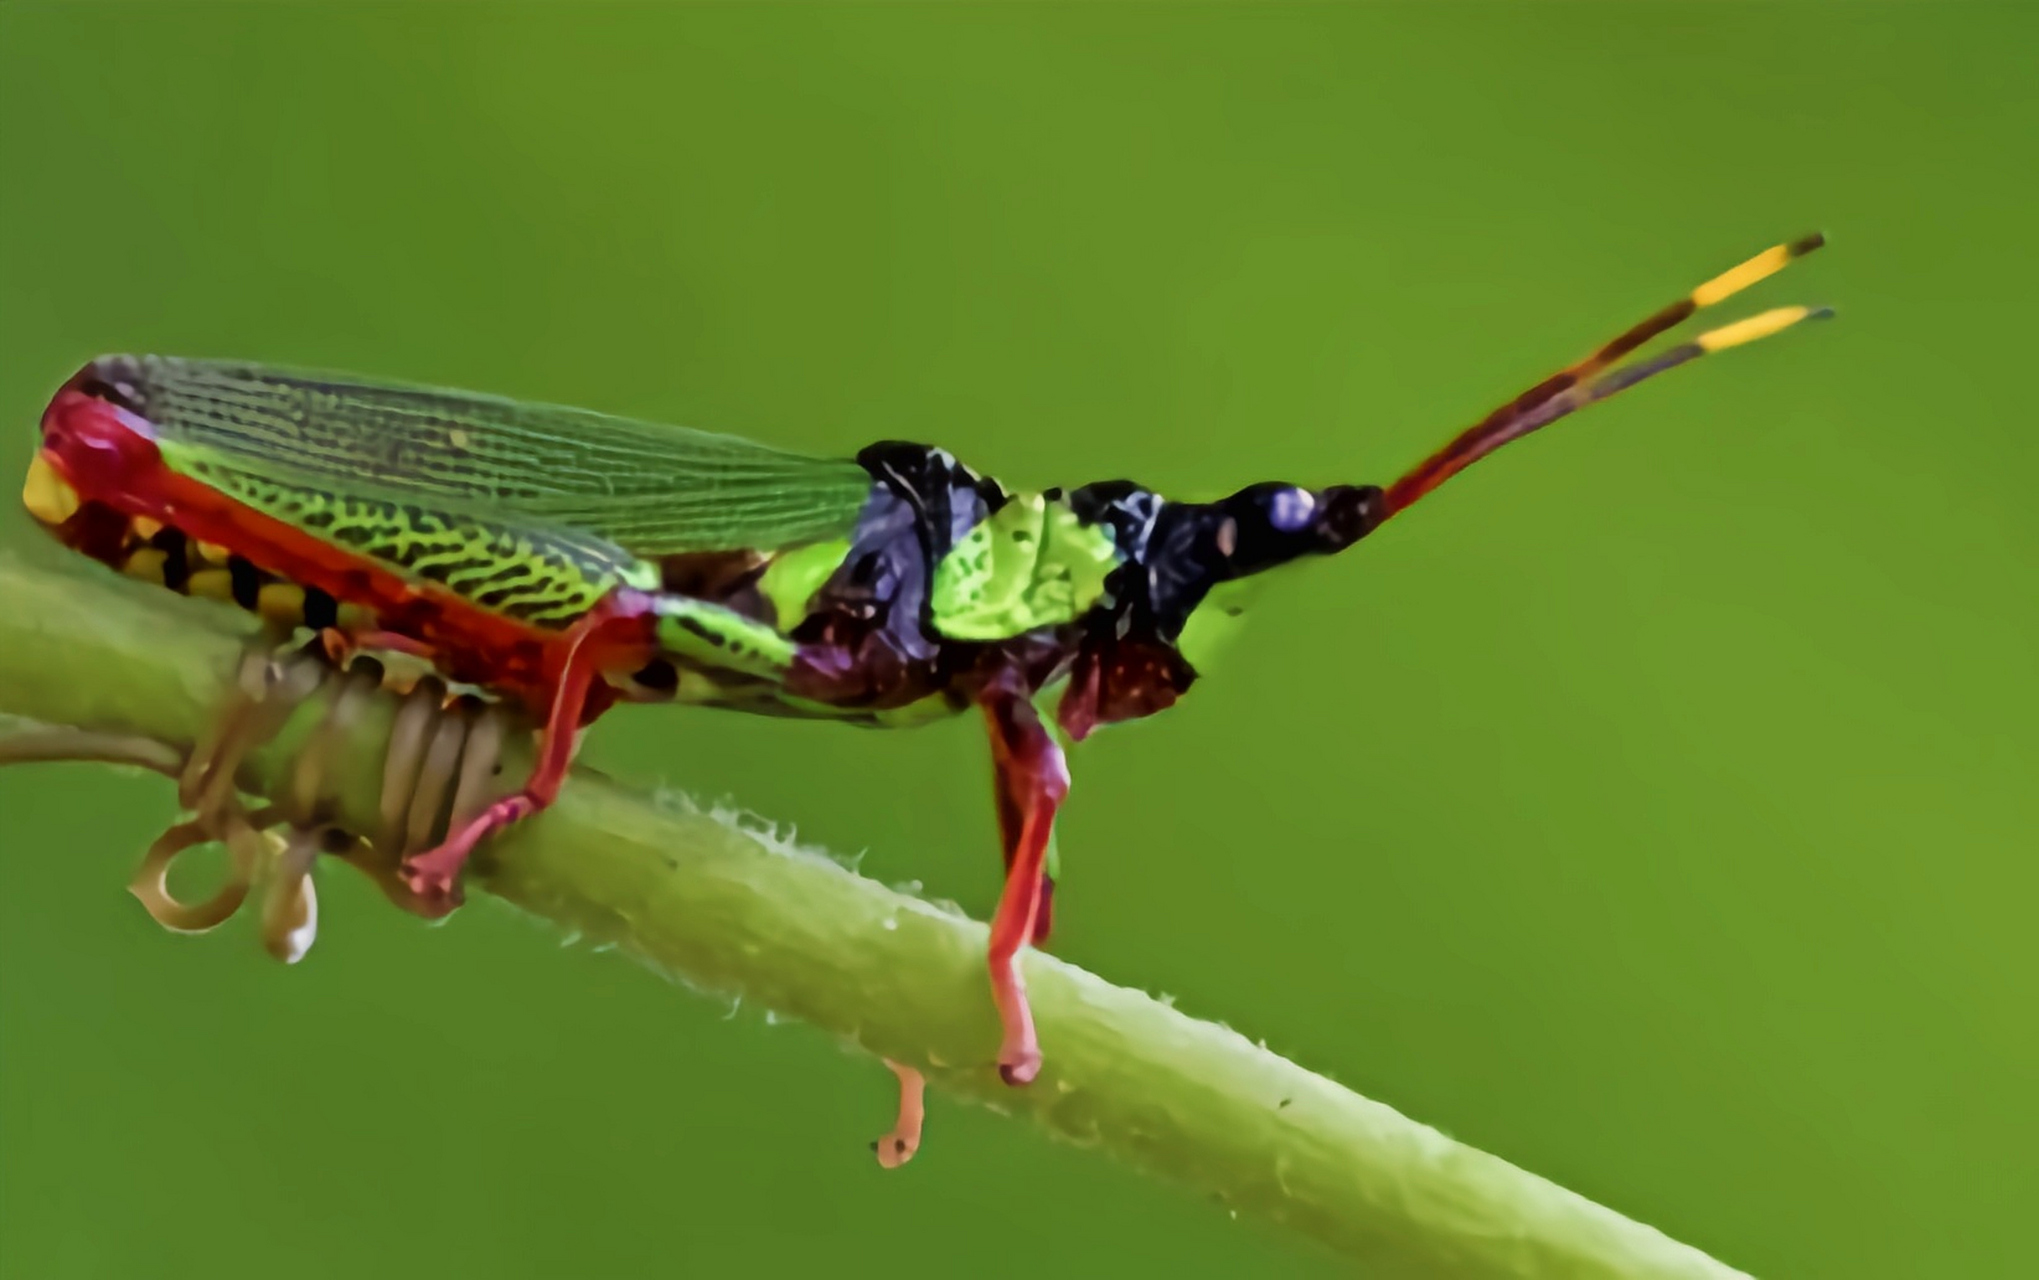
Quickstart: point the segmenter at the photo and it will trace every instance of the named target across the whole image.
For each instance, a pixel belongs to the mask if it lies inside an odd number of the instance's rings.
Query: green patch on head
[[[1102,597],[1106,576],[1119,564],[1119,555],[1106,527],[1084,523],[1062,502],[1049,502],[1040,494],[1016,495],[993,516],[971,529],[938,564],[933,576],[931,602],[935,630],[952,639],[984,641],[1004,639],[1077,619]]]

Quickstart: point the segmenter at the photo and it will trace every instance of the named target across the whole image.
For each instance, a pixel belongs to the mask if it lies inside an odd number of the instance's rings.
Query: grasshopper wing
[[[168,464],[231,489],[236,478],[423,507],[592,537],[638,557],[747,548],[769,550],[842,535],[852,528],[871,490],[871,476],[853,461],[808,458],[725,435],[498,397],[245,363],[110,355],[94,362],[84,377],[153,424]]]

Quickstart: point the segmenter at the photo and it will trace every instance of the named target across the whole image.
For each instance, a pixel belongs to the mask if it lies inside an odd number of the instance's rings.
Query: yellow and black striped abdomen
[[[117,566],[125,575],[187,595],[234,603],[278,627],[357,630],[372,624],[370,613],[358,605],[342,604],[324,590],[304,587],[264,570],[222,547],[192,539],[176,529],[139,519],[129,523],[126,544],[119,553]]]

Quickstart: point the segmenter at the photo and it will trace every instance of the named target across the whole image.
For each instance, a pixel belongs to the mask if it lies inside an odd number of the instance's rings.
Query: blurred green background
[[[1128,476],[1190,495],[1266,478],[1382,481],[1491,405],[1713,272],[1778,239],[1824,226],[1835,245],[1736,306],[1831,300],[1844,319],[1677,373],[1479,468],[1362,550],[1270,590],[1232,660],[1169,717],[1102,735],[1076,754],[1056,950],[1116,980],[1167,993],[1403,1110],[1766,1276],[2027,1276],[2038,1046],[2032,1029],[2039,429],[2029,420],[2038,18],[2025,6],[974,7],[0,6],[0,392],[21,463],[49,392],[91,354],[134,349],[324,365],[594,406],[842,454],[880,436],[928,439],[1022,485]],[[301,1276],[1335,1274],[1325,1259],[999,1117],[937,1103],[921,1159],[886,1176],[865,1147],[889,1119],[890,1077],[815,1035],[679,991],[485,903],[431,930],[328,875],[322,943],[296,971],[268,963],[241,924],[202,940],[161,934],[120,889],[174,803],[166,785],[79,766],[0,774],[0,1268],[9,1276]],[[620,776],[735,801],[984,915],[998,864],[982,744],[969,721],[898,735],[646,708],[606,720],[583,758]],[[8,503],[0,540],[45,564],[67,563]]]

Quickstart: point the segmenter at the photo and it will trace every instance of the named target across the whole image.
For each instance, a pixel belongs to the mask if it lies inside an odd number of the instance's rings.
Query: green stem
[[[480,888],[590,938],[609,942],[693,986],[799,1018],[875,1054],[919,1067],[937,1090],[1030,1117],[1059,1136],[1103,1150],[1241,1213],[1268,1221],[1388,1275],[1461,1277],[1726,1277],[1740,1274],[1657,1232],[1413,1121],[1222,1029],[1040,953],[1027,956],[1027,974],[1048,1065],[1031,1088],[1007,1089],[991,1064],[999,1038],[983,964],[986,928],[718,818],[665,806],[583,770],[550,812],[497,841],[474,879]],[[193,742],[220,701],[248,626],[238,614],[107,578],[58,576],[0,556],[0,713],[90,730],[137,734],[181,746]],[[380,759],[394,700],[360,723],[339,767],[345,822],[373,831]],[[281,773],[309,718],[252,758],[243,782],[259,790]]]

